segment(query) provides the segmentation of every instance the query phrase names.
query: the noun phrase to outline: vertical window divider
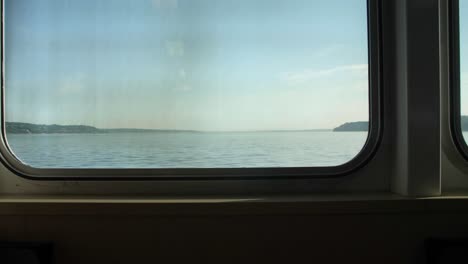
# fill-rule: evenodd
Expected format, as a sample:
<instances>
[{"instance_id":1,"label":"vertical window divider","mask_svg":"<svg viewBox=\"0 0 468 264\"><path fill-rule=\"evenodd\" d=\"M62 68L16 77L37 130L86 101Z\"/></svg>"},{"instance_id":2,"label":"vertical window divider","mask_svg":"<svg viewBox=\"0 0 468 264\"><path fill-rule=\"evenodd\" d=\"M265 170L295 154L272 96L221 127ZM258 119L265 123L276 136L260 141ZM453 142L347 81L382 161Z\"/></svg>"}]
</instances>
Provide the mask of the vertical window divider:
<instances>
[{"instance_id":1,"label":"vertical window divider","mask_svg":"<svg viewBox=\"0 0 468 264\"><path fill-rule=\"evenodd\" d=\"M439 1L435 0L413 1L399 0L395 2L396 50L395 67L396 87L394 87L396 95L396 103L395 154L395 169L393 178L391 182L391 190L396 193L408 196L437 196L441 194L440 173L441 164L440 159L441 142L440 137L440 68Z\"/></svg>"}]
</instances>

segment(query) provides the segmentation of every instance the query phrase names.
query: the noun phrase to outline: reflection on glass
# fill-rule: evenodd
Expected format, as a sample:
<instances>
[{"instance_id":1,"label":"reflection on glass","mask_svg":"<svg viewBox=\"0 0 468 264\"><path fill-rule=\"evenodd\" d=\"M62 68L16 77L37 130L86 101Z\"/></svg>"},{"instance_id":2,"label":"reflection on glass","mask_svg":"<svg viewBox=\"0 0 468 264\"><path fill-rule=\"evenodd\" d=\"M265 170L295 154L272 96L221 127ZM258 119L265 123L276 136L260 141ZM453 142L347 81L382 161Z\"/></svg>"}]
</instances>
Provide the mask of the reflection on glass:
<instances>
[{"instance_id":1,"label":"reflection on glass","mask_svg":"<svg viewBox=\"0 0 468 264\"><path fill-rule=\"evenodd\" d=\"M368 135L368 83L367 0L235 0L82 0L68 1L46 0L5 0L6 103L7 137L12 151L24 163L37 168L211 168L336 166L349 161L360 152Z\"/></svg>"}]
</instances>

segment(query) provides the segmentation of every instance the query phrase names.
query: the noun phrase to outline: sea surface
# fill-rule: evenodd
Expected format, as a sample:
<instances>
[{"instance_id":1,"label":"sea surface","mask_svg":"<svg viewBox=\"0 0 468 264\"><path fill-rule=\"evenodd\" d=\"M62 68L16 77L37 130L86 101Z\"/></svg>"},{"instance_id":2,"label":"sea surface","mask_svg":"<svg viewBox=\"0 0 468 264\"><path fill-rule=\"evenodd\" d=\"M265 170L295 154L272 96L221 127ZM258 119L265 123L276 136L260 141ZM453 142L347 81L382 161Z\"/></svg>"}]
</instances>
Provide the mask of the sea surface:
<instances>
[{"instance_id":1,"label":"sea surface","mask_svg":"<svg viewBox=\"0 0 468 264\"><path fill-rule=\"evenodd\" d=\"M8 143L12 151L23 163L36 168L238 168L283 167L337 166L347 162L354 158L364 146L368 133L364 132L301 131L301 132L205 132L198 133L188 132L124 133L92 134L7 134Z\"/></svg>"}]
</instances>

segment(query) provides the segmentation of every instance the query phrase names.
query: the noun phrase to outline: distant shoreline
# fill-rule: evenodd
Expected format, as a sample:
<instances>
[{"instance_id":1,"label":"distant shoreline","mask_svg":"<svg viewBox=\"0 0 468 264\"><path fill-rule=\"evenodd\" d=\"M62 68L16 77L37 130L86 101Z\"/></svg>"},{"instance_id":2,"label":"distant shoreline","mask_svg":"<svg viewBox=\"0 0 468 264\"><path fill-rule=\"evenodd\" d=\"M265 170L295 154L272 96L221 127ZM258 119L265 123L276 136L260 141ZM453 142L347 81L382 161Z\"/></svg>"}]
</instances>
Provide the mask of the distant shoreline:
<instances>
[{"instance_id":1,"label":"distant shoreline","mask_svg":"<svg viewBox=\"0 0 468 264\"><path fill-rule=\"evenodd\" d=\"M149 129L127 128L120 128L102 129L91 126L83 125L55 125L57 124L49 125L37 124L18 122L6 122L6 133L9 134L94 134L127 133L244 133L267 132L275 133L284 132L323 132L332 131L332 129L316 129L294 130L262 130L240 131L212 131L190 130L164 129Z\"/></svg>"},{"instance_id":2,"label":"distant shoreline","mask_svg":"<svg viewBox=\"0 0 468 264\"><path fill-rule=\"evenodd\" d=\"M360 121L356 122L350 122L340 125L340 126L333 129L334 132L365 132L369 131L369 122L365 121Z\"/></svg>"},{"instance_id":3,"label":"distant shoreline","mask_svg":"<svg viewBox=\"0 0 468 264\"><path fill-rule=\"evenodd\" d=\"M369 131L369 122L365 121L358 121L356 122L351 122L345 123L333 129L334 132L362 132ZM460 119L461 127L462 131L468 131L468 116L461 115L461 121Z\"/></svg>"},{"instance_id":4,"label":"distant shoreline","mask_svg":"<svg viewBox=\"0 0 468 264\"><path fill-rule=\"evenodd\" d=\"M6 132L9 134L98 134L121 133L245 133L268 132L272 133L289 132L351 132L367 132L369 128L369 122L365 121L359 121L355 122L347 122L333 129L314 129L292 130L261 130L217 131L188 130L168 129L150 129L128 128L110 128L103 129L85 125L47 125L17 122L6 122ZM462 116L461 121L462 131L468 131L468 116Z\"/></svg>"}]
</instances>

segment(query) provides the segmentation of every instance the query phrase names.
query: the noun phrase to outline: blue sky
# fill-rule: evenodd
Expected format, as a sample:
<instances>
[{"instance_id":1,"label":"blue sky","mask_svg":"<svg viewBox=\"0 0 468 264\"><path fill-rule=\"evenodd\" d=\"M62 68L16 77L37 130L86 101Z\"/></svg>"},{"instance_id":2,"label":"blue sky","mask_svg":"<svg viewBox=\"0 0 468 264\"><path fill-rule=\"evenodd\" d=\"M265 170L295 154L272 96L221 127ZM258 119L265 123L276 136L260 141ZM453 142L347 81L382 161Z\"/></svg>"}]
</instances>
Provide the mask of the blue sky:
<instances>
[{"instance_id":1,"label":"blue sky","mask_svg":"<svg viewBox=\"0 0 468 264\"><path fill-rule=\"evenodd\" d=\"M466 48L468 44L468 27L465 25L468 25L468 1L462 0L459 5L460 5L460 58L461 86L461 111L462 115L468 115L468 49Z\"/></svg>"},{"instance_id":2,"label":"blue sky","mask_svg":"<svg viewBox=\"0 0 468 264\"><path fill-rule=\"evenodd\" d=\"M366 0L333 0L321 1L299 0L37 0L5 0L6 88L6 120L46 124L83 124L106 128L126 127L213 130L252 130L332 128L344 122L368 119L367 27Z\"/></svg>"}]
</instances>

